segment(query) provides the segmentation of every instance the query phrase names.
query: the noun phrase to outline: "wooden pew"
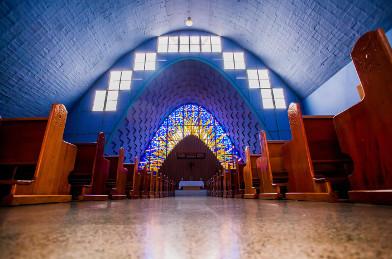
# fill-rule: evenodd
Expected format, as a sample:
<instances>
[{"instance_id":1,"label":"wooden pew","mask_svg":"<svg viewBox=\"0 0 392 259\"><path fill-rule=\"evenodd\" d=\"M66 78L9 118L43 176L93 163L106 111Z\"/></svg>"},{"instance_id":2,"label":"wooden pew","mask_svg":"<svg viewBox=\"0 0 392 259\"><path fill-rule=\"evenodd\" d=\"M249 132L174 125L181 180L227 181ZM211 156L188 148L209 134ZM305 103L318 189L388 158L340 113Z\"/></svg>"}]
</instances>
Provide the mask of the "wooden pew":
<instances>
[{"instance_id":1,"label":"wooden pew","mask_svg":"<svg viewBox=\"0 0 392 259\"><path fill-rule=\"evenodd\" d=\"M170 197L174 197L175 195L176 182L172 179L170 180L171 182L171 190Z\"/></svg>"},{"instance_id":2,"label":"wooden pew","mask_svg":"<svg viewBox=\"0 0 392 259\"><path fill-rule=\"evenodd\" d=\"M204 183L205 189L207 192L207 196L210 196L210 188L209 183L210 179L206 179L208 180L204 180Z\"/></svg>"},{"instance_id":3,"label":"wooden pew","mask_svg":"<svg viewBox=\"0 0 392 259\"><path fill-rule=\"evenodd\" d=\"M392 117L391 113L392 109L392 50L382 29L368 32L359 39L355 45L351 54L353 61L363 89L364 97L359 103L334 117L334 121L340 145L343 151L352 157L354 165L354 169L353 173L349 178L351 186L351 191L349 191L349 200L356 202L362 202L392 204Z\"/></svg>"},{"instance_id":4,"label":"wooden pew","mask_svg":"<svg viewBox=\"0 0 392 259\"><path fill-rule=\"evenodd\" d=\"M106 159L110 161L109 174L108 180L107 180L106 184L109 191L108 193L110 198L114 200L123 199L127 198L126 188L128 175L128 171L124 165L124 148L120 147L118 156L105 156Z\"/></svg>"},{"instance_id":5,"label":"wooden pew","mask_svg":"<svg viewBox=\"0 0 392 259\"><path fill-rule=\"evenodd\" d=\"M168 176L166 175L164 175L164 195L162 196L167 197L169 196L170 185L170 182Z\"/></svg>"},{"instance_id":6,"label":"wooden pew","mask_svg":"<svg viewBox=\"0 0 392 259\"><path fill-rule=\"evenodd\" d=\"M171 197L174 196L173 193L175 187L174 184L173 180L168 177L168 188L167 197Z\"/></svg>"},{"instance_id":7,"label":"wooden pew","mask_svg":"<svg viewBox=\"0 0 392 259\"><path fill-rule=\"evenodd\" d=\"M161 178L161 174L160 176L159 171L156 175L155 180L155 198L160 198L161 196L160 192L161 184L160 186Z\"/></svg>"},{"instance_id":8,"label":"wooden pew","mask_svg":"<svg viewBox=\"0 0 392 259\"><path fill-rule=\"evenodd\" d=\"M156 186L156 180L157 176L156 178L157 173L155 172L151 172L150 177L150 181L149 194L149 198L153 198L157 197L155 196Z\"/></svg>"},{"instance_id":9,"label":"wooden pew","mask_svg":"<svg viewBox=\"0 0 392 259\"><path fill-rule=\"evenodd\" d=\"M273 183L273 172L280 174L282 171L286 171L282 167L282 161L281 157L279 153L279 147L283 146L284 141L271 141L267 142L265 131L261 131L259 135L259 139L261 148L261 153L260 157L256 160L256 164L259 180L260 178L260 188L258 198L263 199L278 199L282 197L281 191L279 185Z\"/></svg>"},{"instance_id":10,"label":"wooden pew","mask_svg":"<svg viewBox=\"0 0 392 259\"><path fill-rule=\"evenodd\" d=\"M143 179L144 169L143 170L139 170L138 167L138 159L136 156L135 160L135 164L133 174L133 182L132 189L130 195L131 199L137 199L141 198L142 190Z\"/></svg>"},{"instance_id":11,"label":"wooden pew","mask_svg":"<svg viewBox=\"0 0 392 259\"><path fill-rule=\"evenodd\" d=\"M245 164L243 170L243 174L245 186L243 198L248 199L253 199L258 197L258 193L260 186L260 180L258 176L257 170L256 161L261 156L258 154L252 154L248 145L245 149L245 153L246 159Z\"/></svg>"},{"instance_id":12,"label":"wooden pew","mask_svg":"<svg viewBox=\"0 0 392 259\"><path fill-rule=\"evenodd\" d=\"M91 143L79 143L75 144L78 149L75 166L69 177L69 182L71 185L71 193L74 199L82 201L87 200L97 201L102 200L107 200L108 198L106 187L106 184L109 174L110 161L104 158L104 153L105 137L103 132L98 133L97 142Z\"/></svg>"},{"instance_id":13,"label":"wooden pew","mask_svg":"<svg viewBox=\"0 0 392 259\"><path fill-rule=\"evenodd\" d=\"M141 198L149 198L150 192L150 187L151 173L147 172L146 170L142 170L141 175L142 176L141 180L142 184L141 193Z\"/></svg>"},{"instance_id":14,"label":"wooden pew","mask_svg":"<svg viewBox=\"0 0 392 259\"><path fill-rule=\"evenodd\" d=\"M236 170L234 180L234 198L242 198L244 193L245 186L243 174L243 169L245 165L245 164L241 162L237 159L236 162Z\"/></svg>"},{"instance_id":15,"label":"wooden pew","mask_svg":"<svg viewBox=\"0 0 392 259\"><path fill-rule=\"evenodd\" d=\"M219 197L219 191L220 193L219 187L220 189L219 182L219 177L217 173L216 175L215 173L213 182L214 186L213 193L214 197Z\"/></svg>"},{"instance_id":16,"label":"wooden pew","mask_svg":"<svg viewBox=\"0 0 392 259\"><path fill-rule=\"evenodd\" d=\"M212 183L213 185L213 191L212 193L213 197L217 197L218 195L219 190L218 189L218 181L216 173L213 177Z\"/></svg>"},{"instance_id":17,"label":"wooden pew","mask_svg":"<svg viewBox=\"0 0 392 259\"><path fill-rule=\"evenodd\" d=\"M249 147L245 148L246 161L243 172L245 187L244 194L243 198L277 199L281 197L279 185L273 184L272 172L268 158L268 148L266 148L267 144L265 137L265 132L260 135L261 151L263 152L260 154L251 154Z\"/></svg>"},{"instance_id":18,"label":"wooden pew","mask_svg":"<svg viewBox=\"0 0 392 259\"><path fill-rule=\"evenodd\" d=\"M77 148L73 145L62 140L67 116L67 111L64 105L60 104L53 104L48 118L0 119L0 194L1 204L6 205L36 204L40 203L67 202L71 200L67 178L74 166Z\"/></svg>"},{"instance_id":19,"label":"wooden pew","mask_svg":"<svg viewBox=\"0 0 392 259\"><path fill-rule=\"evenodd\" d=\"M288 172L284 166L283 157L282 147L288 142L281 140L268 140L265 149L268 153L268 157L267 161L270 165L273 180L273 184L279 186L281 197L284 197L284 195L287 191L288 185Z\"/></svg>"},{"instance_id":20,"label":"wooden pew","mask_svg":"<svg viewBox=\"0 0 392 259\"><path fill-rule=\"evenodd\" d=\"M163 176L160 172L159 179L159 191L160 189L159 193L159 197L162 198L163 198Z\"/></svg>"},{"instance_id":21,"label":"wooden pew","mask_svg":"<svg viewBox=\"0 0 392 259\"><path fill-rule=\"evenodd\" d=\"M332 190L331 181L336 184L336 191L343 193L349 187L344 185L350 172L349 169L350 159L340 151L339 146L333 124L332 116L302 116L299 104L293 103L289 105L288 114L292 136L292 140L283 146L283 153L284 163L289 175L288 190L286 194L286 199L320 201L336 201L338 197L336 193Z\"/></svg>"},{"instance_id":22,"label":"wooden pew","mask_svg":"<svg viewBox=\"0 0 392 259\"><path fill-rule=\"evenodd\" d=\"M128 198L132 198L132 192L134 184L135 172L135 168L137 168L137 164L133 163L124 163L124 166L128 171L126 183L126 193ZM137 175L137 171L136 169L136 173Z\"/></svg>"},{"instance_id":23,"label":"wooden pew","mask_svg":"<svg viewBox=\"0 0 392 259\"><path fill-rule=\"evenodd\" d=\"M224 183L224 197L229 198L233 198L234 196L234 179L236 175L236 169L232 169L228 168L230 169L224 170L223 185Z\"/></svg>"},{"instance_id":24,"label":"wooden pew","mask_svg":"<svg viewBox=\"0 0 392 259\"><path fill-rule=\"evenodd\" d=\"M216 179L217 185L217 197L223 197L223 172L224 171L220 170L217 175L216 177L217 181Z\"/></svg>"}]
</instances>

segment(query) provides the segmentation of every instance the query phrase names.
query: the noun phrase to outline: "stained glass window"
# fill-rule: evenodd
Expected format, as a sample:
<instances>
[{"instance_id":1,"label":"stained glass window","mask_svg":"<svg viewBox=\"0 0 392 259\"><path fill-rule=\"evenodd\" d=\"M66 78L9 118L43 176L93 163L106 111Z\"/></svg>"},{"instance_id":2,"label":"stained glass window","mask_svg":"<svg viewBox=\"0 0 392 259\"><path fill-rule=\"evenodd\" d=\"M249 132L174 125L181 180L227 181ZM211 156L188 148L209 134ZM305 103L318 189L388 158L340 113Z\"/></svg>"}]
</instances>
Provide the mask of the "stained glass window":
<instances>
[{"instance_id":1,"label":"stained glass window","mask_svg":"<svg viewBox=\"0 0 392 259\"><path fill-rule=\"evenodd\" d=\"M185 137L191 135L197 136L215 155L225 169L231 168L235 168L235 160L239 158L239 154L233 143L220 124L211 113L201 106L193 104L186 104L174 110L163 122L155 134L141 158L139 167L144 168L150 172L157 172L166 158L176 145Z\"/></svg>"}]
</instances>

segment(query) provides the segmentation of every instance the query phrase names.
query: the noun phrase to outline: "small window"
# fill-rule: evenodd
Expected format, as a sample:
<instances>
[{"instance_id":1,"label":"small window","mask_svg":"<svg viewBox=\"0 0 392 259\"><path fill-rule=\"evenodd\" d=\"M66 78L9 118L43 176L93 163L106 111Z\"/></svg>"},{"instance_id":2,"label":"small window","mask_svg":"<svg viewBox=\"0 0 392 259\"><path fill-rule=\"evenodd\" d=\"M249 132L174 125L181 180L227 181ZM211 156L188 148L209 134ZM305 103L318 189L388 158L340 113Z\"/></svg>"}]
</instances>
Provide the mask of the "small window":
<instances>
[{"instance_id":1,"label":"small window","mask_svg":"<svg viewBox=\"0 0 392 259\"><path fill-rule=\"evenodd\" d=\"M157 53L168 53L166 52L174 53L181 52L179 53L198 52L209 52L207 53L216 52L222 52L221 40L221 36L159 36L157 43Z\"/></svg>"},{"instance_id":2,"label":"small window","mask_svg":"<svg viewBox=\"0 0 392 259\"><path fill-rule=\"evenodd\" d=\"M95 94L94 102L92 110L95 111L102 111L104 110L106 95L106 91L104 90L97 90Z\"/></svg>"},{"instance_id":3,"label":"small window","mask_svg":"<svg viewBox=\"0 0 392 259\"><path fill-rule=\"evenodd\" d=\"M211 36L211 51L214 52L220 52L222 51L221 42L221 38L218 36Z\"/></svg>"},{"instance_id":4,"label":"small window","mask_svg":"<svg viewBox=\"0 0 392 259\"><path fill-rule=\"evenodd\" d=\"M284 92L282 88L274 88L273 91L274 99L275 103L275 107L278 109L286 109L286 105L285 101Z\"/></svg>"},{"instance_id":5,"label":"small window","mask_svg":"<svg viewBox=\"0 0 392 259\"><path fill-rule=\"evenodd\" d=\"M201 51L204 52L220 52L222 51L221 42L221 38L218 36L201 36Z\"/></svg>"},{"instance_id":6,"label":"small window","mask_svg":"<svg viewBox=\"0 0 392 259\"><path fill-rule=\"evenodd\" d=\"M118 91L111 91L109 90L107 94L107 98L106 102L105 111L116 111L118 96Z\"/></svg>"},{"instance_id":7,"label":"small window","mask_svg":"<svg viewBox=\"0 0 392 259\"><path fill-rule=\"evenodd\" d=\"M233 53L223 52L224 69L233 69L235 68L234 64Z\"/></svg>"},{"instance_id":8,"label":"small window","mask_svg":"<svg viewBox=\"0 0 392 259\"><path fill-rule=\"evenodd\" d=\"M201 36L201 51L204 52L211 52L211 37L209 36Z\"/></svg>"},{"instance_id":9,"label":"small window","mask_svg":"<svg viewBox=\"0 0 392 259\"><path fill-rule=\"evenodd\" d=\"M247 71L249 86L249 88L265 88L263 89L271 88L268 72L268 70L264 69L251 69L247 70Z\"/></svg>"},{"instance_id":10,"label":"small window","mask_svg":"<svg viewBox=\"0 0 392 259\"><path fill-rule=\"evenodd\" d=\"M189 52L190 47L189 44L189 36L180 36L180 45L179 52Z\"/></svg>"},{"instance_id":11,"label":"small window","mask_svg":"<svg viewBox=\"0 0 392 259\"><path fill-rule=\"evenodd\" d=\"M168 44L169 42L168 48L168 52L175 53L173 52L178 52L178 36L170 36L169 39Z\"/></svg>"},{"instance_id":12,"label":"small window","mask_svg":"<svg viewBox=\"0 0 392 259\"><path fill-rule=\"evenodd\" d=\"M224 69L234 69L236 70L245 69L244 53L242 52L223 52Z\"/></svg>"},{"instance_id":13,"label":"small window","mask_svg":"<svg viewBox=\"0 0 392 259\"><path fill-rule=\"evenodd\" d=\"M243 69L247 68L245 66L244 53L242 52L235 52L234 55L235 69Z\"/></svg>"},{"instance_id":14,"label":"small window","mask_svg":"<svg viewBox=\"0 0 392 259\"><path fill-rule=\"evenodd\" d=\"M168 37L166 36L160 36L162 37L158 37L158 41L157 52L161 53L165 53L168 52Z\"/></svg>"},{"instance_id":15,"label":"small window","mask_svg":"<svg viewBox=\"0 0 392 259\"><path fill-rule=\"evenodd\" d=\"M130 90L131 83L132 77L132 71L130 70L128 71L111 71L110 74L110 78L108 90Z\"/></svg>"},{"instance_id":16,"label":"small window","mask_svg":"<svg viewBox=\"0 0 392 259\"><path fill-rule=\"evenodd\" d=\"M119 91L115 90L110 90L106 91L104 90L99 90L97 91L96 92L94 102L92 110L95 111L116 111Z\"/></svg>"},{"instance_id":17,"label":"small window","mask_svg":"<svg viewBox=\"0 0 392 259\"><path fill-rule=\"evenodd\" d=\"M135 53L135 57L134 68L135 71L151 70L155 70L156 66L156 53Z\"/></svg>"},{"instance_id":18,"label":"small window","mask_svg":"<svg viewBox=\"0 0 392 259\"><path fill-rule=\"evenodd\" d=\"M144 70L145 58L145 53L135 53L134 69L135 71L139 71Z\"/></svg>"},{"instance_id":19,"label":"small window","mask_svg":"<svg viewBox=\"0 0 392 259\"><path fill-rule=\"evenodd\" d=\"M156 66L156 53L146 53L146 57L145 70L151 71L155 70Z\"/></svg>"},{"instance_id":20,"label":"small window","mask_svg":"<svg viewBox=\"0 0 392 259\"><path fill-rule=\"evenodd\" d=\"M198 36L190 36L190 52L200 52L200 37Z\"/></svg>"},{"instance_id":21,"label":"small window","mask_svg":"<svg viewBox=\"0 0 392 259\"><path fill-rule=\"evenodd\" d=\"M271 89L261 89L261 93L263 106L264 109L273 109L274 107L273 99L272 94L272 93Z\"/></svg>"},{"instance_id":22,"label":"small window","mask_svg":"<svg viewBox=\"0 0 392 259\"><path fill-rule=\"evenodd\" d=\"M249 88L260 88L258 77L258 73L256 69L249 69L248 71L247 69L247 74L249 86Z\"/></svg>"}]
</instances>

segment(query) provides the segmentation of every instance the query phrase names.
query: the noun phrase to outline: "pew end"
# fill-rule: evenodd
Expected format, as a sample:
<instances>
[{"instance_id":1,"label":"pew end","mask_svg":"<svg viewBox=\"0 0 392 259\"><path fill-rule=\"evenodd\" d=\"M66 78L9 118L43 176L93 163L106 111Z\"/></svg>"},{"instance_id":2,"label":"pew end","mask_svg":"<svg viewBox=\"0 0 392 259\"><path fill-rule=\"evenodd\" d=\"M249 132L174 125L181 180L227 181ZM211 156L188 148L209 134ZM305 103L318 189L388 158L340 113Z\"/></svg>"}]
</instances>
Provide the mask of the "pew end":
<instances>
[{"instance_id":1,"label":"pew end","mask_svg":"<svg viewBox=\"0 0 392 259\"><path fill-rule=\"evenodd\" d=\"M15 205L48 203L67 202L71 201L71 195L69 195L69 185L67 180L69 173L73 170L76 156L77 148L73 145L64 141L63 136L67 115L67 111L64 105L60 104L53 104L48 118L0 119L0 175L1 181L0 185L1 201L1 205Z\"/></svg>"},{"instance_id":2,"label":"pew end","mask_svg":"<svg viewBox=\"0 0 392 259\"><path fill-rule=\"evenodd\" d=\"M106 190L106 182L109 176L110 161L104 158L104 151L105 137L103 132L98 134L97 141L92 143L79 143L75 144L78 149L74 170L71 173L68 179L71 186L71 193L74 200L83 201L106 201L109 197Z\"/></svg>"},{"instance_id":3,"label":"pew end","mask_svg":"<svg viewBox=\"0 0 392 259\"><path fill-rule=\"evenodd\" d=\"M139 161L138 157L135 157L134 162L133 172L132 179L132 189L130 192L130 198L133 199L137 199L141 198L141 187L142 173L143 172L139 171L138 164L139 166Z\"/></svg>"},{"instance_id":4,"label":"pew end","mask_svg":"<svg viewBox=\"0 0 392 259\"><path fill-rule=\"evenodd\" d=\"M285 167L288 171L289 180L288 185L288 191L285 195L286 199L317 201L326 201L330 202L337 201L338 197L332 188L329 180L324 174L316 175L315 166L317 170L317 160L324 161L321 163L330 165L340 160L341 154L334 129L333 125L332 116L303 116L299 104L293 103L289 105L288 114L292 136L292 140L282 146L283 157Z\"/></svg>"},{"instance_id":5,"label":"pew end","mask_svg":"<svg viewBox=\"0 0 392 259\"><path fill-rule=\"evenodd\" d=\"M256 167L256 161L260 156L261 155L256 155L251 153L250 148L248 145L245 149L245 154L246 158L245 165L243 169L243 175L245 187L243 197L245 199L254 199L258 197L257 193L257 189L259 184L258 178L256 178L257 173L255 173Z\"/></svg>"},{"instance_id":6,"label":"pew end","mask_svg":"<svg viewBox=\"0 0 392 259\"><path fill-rule=\"evenodd\" d=\"M243 198L245 186L244 182L243 171L245 164L236 159L236 175L234 180L235 188L234 194L234 198Z\"/></svg>"},{"instance_id":7,"label":"pew end","mask_svg":"<svg viewBox=\"0 0 392 259\"><path fill-rule=\"evenodd\" d=\"M109 176L106 182L106 186L108 189L109 198L113 200L119 200L127 198L126 191L126 187L128 174L128 170L124 166L124 154L125 152L123 147L120 147L118 156L105 156L106 159L110 161Z\"/></svg>"},{"instance_id":8,"label":"pew end","mask_svg":"<svg viewBox=\"0 0 392 259\"><path fill-rule=\"evenodd\" d=\"M283 195L280 185L273 182L273 178L274 171L283 172L285 171L282 165L281 158L281 146L286 142L282 141L267 141L266 135L266 131L260 131L259 136L260 148L261 154L256 163L257 171L259 175L260 183L260 188L258 196L259 199L282 199Z\"/></svg>"},{"instance_id":9,"label":"pew end","mask_svg":"<svg viewBox=\"0 0 392 259\"><path fill-rule=\"evenodd\" d=\"M392 161L391 157L392 151L392 118L389 113L392 109L392 50L382 29L365 33L356 43L351 53L352 59L362 86L361 93L361 101L333 118L341 149L353 159L353 172L349 178L351 189L348 193L349 200L353 202L359 202L385 204L392 204Z\"/></svg>"}]
</instances>

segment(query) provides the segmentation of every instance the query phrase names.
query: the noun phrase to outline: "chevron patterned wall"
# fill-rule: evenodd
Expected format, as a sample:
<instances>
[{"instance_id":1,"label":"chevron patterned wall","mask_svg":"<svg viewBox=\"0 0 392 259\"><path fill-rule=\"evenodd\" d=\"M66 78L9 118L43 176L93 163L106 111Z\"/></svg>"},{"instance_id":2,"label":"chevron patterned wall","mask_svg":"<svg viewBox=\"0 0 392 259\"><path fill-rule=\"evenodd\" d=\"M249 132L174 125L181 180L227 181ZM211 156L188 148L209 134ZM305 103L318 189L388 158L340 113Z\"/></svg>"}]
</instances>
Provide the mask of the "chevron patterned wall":
<instances>
[{"instance_id":1,"label":"chevron patterned wall","mask_svg":"<svg viewBox=\"0 0 392 259\"><path fill-rule=\"evenodd\" d=\"M243 157L243 150L246 145L250 145L252 150L256 153L259 149L257 142L257 132L263 128L262 124L251 111L238 93L230 83L217 71L205 64L197 61L188 60L176 63L167 69L150 83L142 94L130 107L125 118L114 132L110 141L107 147L109 152L115 154L121 146L125 147L127 160L132 159L136 156L140 156L144 151L153 135L165 117L167 115L178 106L187 103L196 103L205 107L217 118L231 138Z\"/></svg>"}]
</instances>

